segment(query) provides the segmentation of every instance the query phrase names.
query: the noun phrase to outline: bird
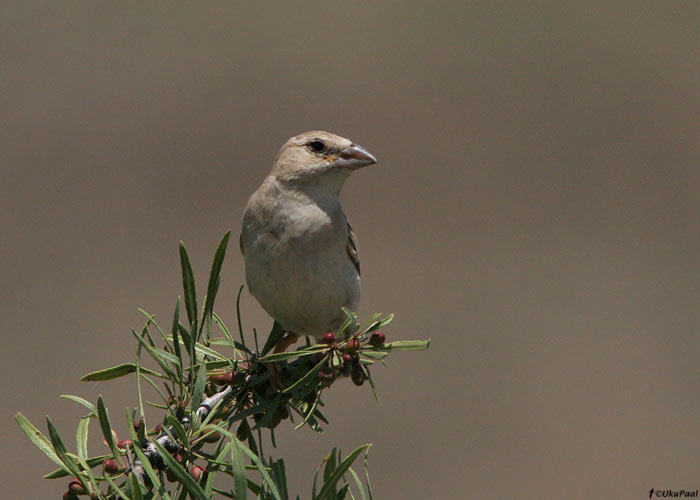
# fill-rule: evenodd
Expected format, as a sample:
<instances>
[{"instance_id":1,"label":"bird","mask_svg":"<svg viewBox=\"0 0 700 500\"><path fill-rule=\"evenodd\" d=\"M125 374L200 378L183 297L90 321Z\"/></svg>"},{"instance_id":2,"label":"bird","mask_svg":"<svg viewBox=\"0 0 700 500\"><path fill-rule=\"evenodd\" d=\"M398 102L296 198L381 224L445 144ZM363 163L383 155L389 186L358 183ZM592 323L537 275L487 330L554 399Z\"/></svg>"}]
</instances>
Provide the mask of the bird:
<instances>
[{"instance_id":1,"label":"bird","mask_svg":"<svg viewBox=\"0 0 700 500\"><path fill-rule=\"evenodd\" d=\"M339 196L344 183L354 171L377 163L377 159L363 147L346 138L325 131L308 131L290 138L279 150L269 174L248 201L244 210L240 240L240 248L245 260L245 273L248 290L288 335L276 345L275 352L284 351L301 336L311 336L320 341L326 332L335 332L346 319L343 307L356 313L360 298L360 265L355 234L343 210Z\"/></svg>"}]
</instances>

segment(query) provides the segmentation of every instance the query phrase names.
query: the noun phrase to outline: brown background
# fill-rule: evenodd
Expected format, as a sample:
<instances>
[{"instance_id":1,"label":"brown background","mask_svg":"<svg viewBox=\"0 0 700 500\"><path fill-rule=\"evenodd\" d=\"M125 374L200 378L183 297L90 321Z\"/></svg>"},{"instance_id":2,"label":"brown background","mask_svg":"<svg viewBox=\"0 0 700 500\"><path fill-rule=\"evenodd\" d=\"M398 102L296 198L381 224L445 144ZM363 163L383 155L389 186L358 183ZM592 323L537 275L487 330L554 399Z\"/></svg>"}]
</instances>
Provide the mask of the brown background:
<instances>
[{"instance_id":1,"label":"brown background","mask_svg":"<svg viewBox=\"0 0 700 500\"><path fill-rule=\"evenodd\" d=\"M390 368L374 370L382 401L376 405L368 388L339 383L326 399L332 424L322 438L306 430L280 432L277 454L288 457L292 491L308 495L315 465L336 443L346 451L370 440L375 499L480 498L647 498L650 488L700 489L700 308L700 140L700 43L698 2L608 2L328 3L19 2L1 7L0 247L2 348L3 497L59 498L66 484L39 478L54 466L20 434L11 417L19 409L40 426L49 412L70 445L80 409L58 395L71 392L94 400L101 391L123 429L123 408L136 402L133 381L87 384L77 381L84 372L131 360L135 348L130 329L141 325L140 306L168 321L180 286L177 241L186 239L202 291L214 247L227 227L237 236L244 202L265 175L279 146L291 135L316 127L346 135L378 155L380 165L358 172L345 186L343 202L359 237L363 269L362 317L379 310L398 314L388 333L391 339L433 338L430 351L392 355ZM242 259L233 243L226 262L217 310L232 324L235 291L242 282ZM266 332L270 322L252 298L244 295L244 324ZM93 425L94 454L102 451Z\"/></svg>"}]
</instances>

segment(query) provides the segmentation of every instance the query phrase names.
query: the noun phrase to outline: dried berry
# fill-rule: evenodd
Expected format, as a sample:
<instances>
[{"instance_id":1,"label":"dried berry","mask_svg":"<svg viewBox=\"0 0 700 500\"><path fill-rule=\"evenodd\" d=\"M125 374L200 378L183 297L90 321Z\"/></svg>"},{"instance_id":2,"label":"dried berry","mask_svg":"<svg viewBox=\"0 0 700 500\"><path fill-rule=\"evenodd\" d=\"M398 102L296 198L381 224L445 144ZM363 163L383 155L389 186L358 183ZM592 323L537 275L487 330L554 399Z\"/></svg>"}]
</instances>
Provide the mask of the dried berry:
<instances>
[{"instance_id":1,"label":"dried berry","mask_svg":"<svg viewBox=\"0 0 700 500\"><path fill-rule=\"evenodd\" d=\"M364 385L363 384L366 379L366 375L360 366L354 366L351 373L351 378L354 384L358 386Z\"/></svg>"},{"instance_id":2,"label":"dried berry","mask_svg":"<svg viewBox=\"0 0 700 500\"><path fill-rule=\"evenodd\" d=\"M320 380L325 381L332 381L335 377L335 375L333 371L329 368L323 368L317 373L317 376Z\"/></svg>"},{"instance_id":3,"label":"dried berry","mask_svg":"<svg viewBox=\"0 0 700 500\"><path fill-rule=\"evenodd\" d=\"M83 485L77 478L73 478L69 483L68 488L68 490L74 494L78 495L82 495L88 493Z\"/></svg>"}]
</instances>

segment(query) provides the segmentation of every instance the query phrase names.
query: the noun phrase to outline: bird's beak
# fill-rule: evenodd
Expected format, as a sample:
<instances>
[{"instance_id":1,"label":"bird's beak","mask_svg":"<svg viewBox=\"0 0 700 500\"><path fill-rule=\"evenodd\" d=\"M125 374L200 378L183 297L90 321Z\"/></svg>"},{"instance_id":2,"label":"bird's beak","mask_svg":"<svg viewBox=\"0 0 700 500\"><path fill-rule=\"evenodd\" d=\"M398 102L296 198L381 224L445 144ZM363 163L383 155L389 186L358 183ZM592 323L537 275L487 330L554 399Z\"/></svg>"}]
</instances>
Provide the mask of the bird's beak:
<instances>
[{"instance_id":1,"label":"bird's beak","mask_svg":"<svg viewBox=\"0 0 700 500\"><path fill-rule=\"evenodd\" d=\"M335 166L343 168L357 169L374 164L378 161L376 158L364 148L356 144L352 144L339 152L338 156L334 163Z\"/></svg>"}]
</instances>

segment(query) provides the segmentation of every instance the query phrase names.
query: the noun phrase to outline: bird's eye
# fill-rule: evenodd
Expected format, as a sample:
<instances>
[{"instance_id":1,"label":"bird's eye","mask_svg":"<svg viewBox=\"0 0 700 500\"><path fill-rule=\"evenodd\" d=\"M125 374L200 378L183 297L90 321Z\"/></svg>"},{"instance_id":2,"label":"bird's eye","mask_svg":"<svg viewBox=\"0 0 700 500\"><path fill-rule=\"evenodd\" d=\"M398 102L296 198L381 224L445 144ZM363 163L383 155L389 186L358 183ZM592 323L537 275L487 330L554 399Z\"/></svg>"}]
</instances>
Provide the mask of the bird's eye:
<instances>
[{"instance_id":1,"label":"bird's eye","mask_svg":"<svg viewBox=\"0 0 700 500\"><path fill-rule=\"evenodd\" d=\"M324 151L325 147L326 147L323 141L317 139L308 143L307 146L314 152L319 153L323 151Z\"/></svg>"}]
</instances>

